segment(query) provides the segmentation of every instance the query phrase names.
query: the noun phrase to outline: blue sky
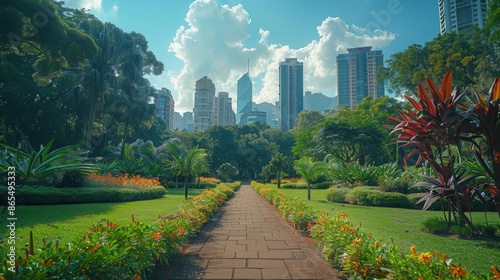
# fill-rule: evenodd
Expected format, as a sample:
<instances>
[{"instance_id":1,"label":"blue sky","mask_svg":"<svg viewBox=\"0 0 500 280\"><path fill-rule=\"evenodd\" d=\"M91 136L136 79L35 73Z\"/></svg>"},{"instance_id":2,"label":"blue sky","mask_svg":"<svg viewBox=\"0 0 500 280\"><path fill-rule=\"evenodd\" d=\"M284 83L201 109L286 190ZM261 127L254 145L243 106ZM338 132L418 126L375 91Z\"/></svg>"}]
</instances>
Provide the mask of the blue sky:
<instances>
[{"instance_id":1,"label":"blue sky","mask_svg":"<svg viewBox=\"0 0 500 280\"><path fill-rule=\"evenodd\" d=\"M351 47L371 45L382 50L386 60L391 54L402 51L414 43L422 44L433 39L439 32L437 0L231 0L177 0L173 1L155 0L132 1L128 0L66 0L68 6L80 8L84 7L104 21L110 21L127 32L134 31L144 34L149 43L149 47L165 65L165 71L161 76L148 78L156 88L166 87L171 90L176 101L176 112L192 111L195 81L206 75L214 81L217 91L228 91L235 102L236 92L236 80L247 71L247 59L250 59L250 75L254 84L254 102L273 102L278 99L278 63L286 57L295 57L304 62L304 89L336 96L336 56Z\"/></svg>"}]
</instances>

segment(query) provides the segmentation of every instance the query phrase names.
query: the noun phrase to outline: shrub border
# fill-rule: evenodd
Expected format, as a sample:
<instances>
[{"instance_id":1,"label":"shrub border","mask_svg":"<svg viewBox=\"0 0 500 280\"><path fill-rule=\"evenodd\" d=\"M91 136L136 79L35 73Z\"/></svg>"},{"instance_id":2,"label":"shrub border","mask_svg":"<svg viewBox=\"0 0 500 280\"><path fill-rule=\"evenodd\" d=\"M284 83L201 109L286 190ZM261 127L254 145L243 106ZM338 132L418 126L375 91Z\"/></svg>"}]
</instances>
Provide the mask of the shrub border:
<instances>
[{"instance_id":1,"label":"shrub border","mask_svg":"<svg viewBox=\"0 0 500 280\"><path fill-rule=\"evenodd\" d=\"M145 278L151 274L156 264L164 264L168 265L170 257L199 229L214 215L217 210L235 191L241 184L238 182L230 184L219 184L216 188L203 191L201 194L186 201L174 217L158 217L157 221L145 223L135 220L133 215L130 224L118 225L110 221L102 221L90 227L90 231L83 236L65 245L59 244L57 240L50 240L46 242L43 248L37 249L35 253L32 243L25 256L17 256L15 263L11 266L7 259L7 244L0 244L0 252L2 256L0 271L0 280L9 279L132 279ZM34 239L30 233L30 240ZM10 266L14 271L9 270Z\"/></svg>"},{"instance_id":2,"label":"shrub border","mask_svg":"<svg viewBox=\"0 0 500 280\"><path fill-rule=\"evenodd\" d=\"M375 278L398 279L491 279L500 277L499 269L493 265L488 275L472 274L458 264L454 264L450 258L438 252L418 252L414 245L408 250L403 251L390 241L385 242L381 239L376 239L369 233L362 231L360 226L355 225L347 219L348 215L343 213L332 216L321 211L314 213L311 207L306 206L300 211L308 211L307 216L315 217L315 220L311 219L308 223L312 237L316 240L318 245L322 245L324 257L333 265L341 269L345 275L351 279L371 279ZM291 198L278 190L253 181L250 185L266 200L280 209L281 205L286 205L287 201L302 202L297 198ZM290 212L285 212L285 216L280 210L283 217L289 220Z\"/></svg>"}]
</instances>

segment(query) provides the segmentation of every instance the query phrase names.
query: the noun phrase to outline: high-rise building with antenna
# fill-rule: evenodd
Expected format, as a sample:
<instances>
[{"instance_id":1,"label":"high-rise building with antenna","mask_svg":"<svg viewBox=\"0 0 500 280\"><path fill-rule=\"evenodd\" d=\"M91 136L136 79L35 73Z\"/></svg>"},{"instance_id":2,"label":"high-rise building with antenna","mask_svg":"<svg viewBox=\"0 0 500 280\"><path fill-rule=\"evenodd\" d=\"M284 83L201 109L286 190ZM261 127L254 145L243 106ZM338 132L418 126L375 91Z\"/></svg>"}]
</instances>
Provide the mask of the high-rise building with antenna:
<instances>
[{"instance_id":1,"label":"high-rise building with antenna","mask_svg":"<svg viewBox=\"0 0 500 280\"><path fill-rule=\"evenodd\" d=\"M237 124L241 124L241 116L244 114L252 111L252 83L249 74L249 60L248 62L248 69L246 73L237 81L237 109L236 120Z\"/></svg>"}]
</instances>

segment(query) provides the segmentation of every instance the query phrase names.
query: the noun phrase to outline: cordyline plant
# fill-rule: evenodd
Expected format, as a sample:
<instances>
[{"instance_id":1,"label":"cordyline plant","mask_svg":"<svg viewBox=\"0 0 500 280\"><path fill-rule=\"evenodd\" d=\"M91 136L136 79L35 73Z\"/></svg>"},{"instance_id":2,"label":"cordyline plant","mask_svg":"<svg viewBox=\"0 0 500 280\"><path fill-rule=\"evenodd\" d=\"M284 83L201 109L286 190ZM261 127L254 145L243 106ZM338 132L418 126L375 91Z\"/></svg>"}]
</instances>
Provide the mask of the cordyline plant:
<instances>
[{"instance_id":1,"label":"cordyline plant","mask_svg":"<svg viewBox=\"0 0 500 280\"><path fill-rule=\"evenodd\" d=\"M487 100L477 91L473 89L479 102L473 106L472 120L477 123L480 137L478 141L473 141L473 146L477 149L471 149L477 160L486 172L490 176L491 180L486 186L492 195L499 215L500 217L500 115L499 111L500 103L500 79L496 78L490 89ZM480 144L485 144L483 149Z\"/></svg>"},{"instance_id":2,"label":"cordyline plant","mask_svg":"<svg viewBox=\"0 0 500 280\"><path fill-rule=\"evenodd\" d=\"M418 185L429 187L430 192L417 203L425 202L423 208L425 210L430 207L433 203L441 198L446 200L448 204L448 221L451 221L451 213L457 213L461 223L472 227L471 221L465 214L465 205L469 205L474 196L478 195L478 190L481 186L475 183L476 174L465 176L464 170L455 166L456 158L455 151L461 141L472 141L478 137L478 129L468 116L467 106L460 102L466 92L459 92L458 88L452 89L451 85L452 77L452 72L448 71L444 77L439 90L431 80L427 78L426 82L430 95L421 83L418 84L418 101L408 96L404 96L414 108L406 111L398 110L403 120L393 117L388 118L398 125L389 128L400 136L392 140L405 143L402 147L411 146L416 148L405 157L405 161L416 153L420 154L417 164L423 159L427 161L438 178L422 175L424 181Z\"/></svg>"}]
</instances>

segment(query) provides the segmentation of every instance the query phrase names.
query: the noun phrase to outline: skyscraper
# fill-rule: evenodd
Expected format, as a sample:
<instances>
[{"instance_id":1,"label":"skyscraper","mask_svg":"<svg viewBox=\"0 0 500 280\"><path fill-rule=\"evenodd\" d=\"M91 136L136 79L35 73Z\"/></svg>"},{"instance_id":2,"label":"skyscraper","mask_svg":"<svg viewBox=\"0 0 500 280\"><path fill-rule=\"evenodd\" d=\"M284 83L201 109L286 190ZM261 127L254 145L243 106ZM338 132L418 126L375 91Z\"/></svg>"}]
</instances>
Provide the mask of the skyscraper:
<instances>
[{"instance_id":1,"label":"skyscraper","mask_svg":"<svg viewBox=\"0 0 500 280\"><path fill-rule=\"evenodd\" d=\"M196 82L195 95L195 102L193 111L194 115L194 129L197 131L203 131L214 124L215 112L215 86L211 79L205 76Z\"/></svg>"},{"instance_id":2,"label":"skyscraper","mask_svg":"<svg viewBox=\"0 0 500 280\"><path fill-rule=\"evenodd\" d=\"M443 34L449 32L461 32L465 31L473 26L477 26L480 28L484 27L486 19L487 9L487 0L438 0L440 27L440 33Z\"/></svg>"},{"instance_id":3,"label":"skyscraper","mask_svg":"<svg viewBox=\"0 0 500 280\"><path fill-rule=\"evenodd\" d=\"M372 51L370 46L366 47L354 48L347 49L348 54L339 54L337 57L338 94L340 106L344 106L349 108L353 108L358 104L366 97L377 98L384 95L385 89L383 82L379 83L376 82L377 74L377 67L383 66L383 55L381 50Z\"/></svg>"},{"instance_id":4,"label":"skyscraper","mask_svg":"<svg viewBox=\"0 0 500 280\"><path fill-rule=\"evenodd\" d=\"M232 125L236 124L235 115L235 114L232 108L232 98L229 98L229 94L226 92L219 92L217 97L216 98L215 107L216 105L216 120L215 124L218 125L223 126Z\"/></svg>"},{"instance_id":5,"label":"skyscraper","mask_svg":"<svg viewBox=\"0 0 500 280\"><path fill-rule=\"evenodd\" d=\"M297 58L286 58L285 61L279 63L279 102L280 106L279 113L279 126L282 131L287 131L296 126L296 119L298 115L303 109L303 63L297 61Z\"/></svg>"},{"instance_id":6,"label":"skyscraper","mask_svg":"<svg viewBox=\"0 0 500 280\"><path fill-rule=\"evenodd\" d=\"M174 129L174 111L175 103L170 90L164 88L160 89L162 90L157 90L154 95L154 100L156 111L156 115L160 117L165 120L167 130L171 130Z\"/></svg>"},{"instance_id":7,"label":"skyscraper","mask_svg":"<svg viewBox=\"0 0 500 280\"><path fill-rule=\"evenodd\" d=\"M244 113L252 111L252 83L249 76L249 72L246 72L237 82L237 111L236 120L239 125L241 122L241 117Z\"/></svg>"}]
</instances>

